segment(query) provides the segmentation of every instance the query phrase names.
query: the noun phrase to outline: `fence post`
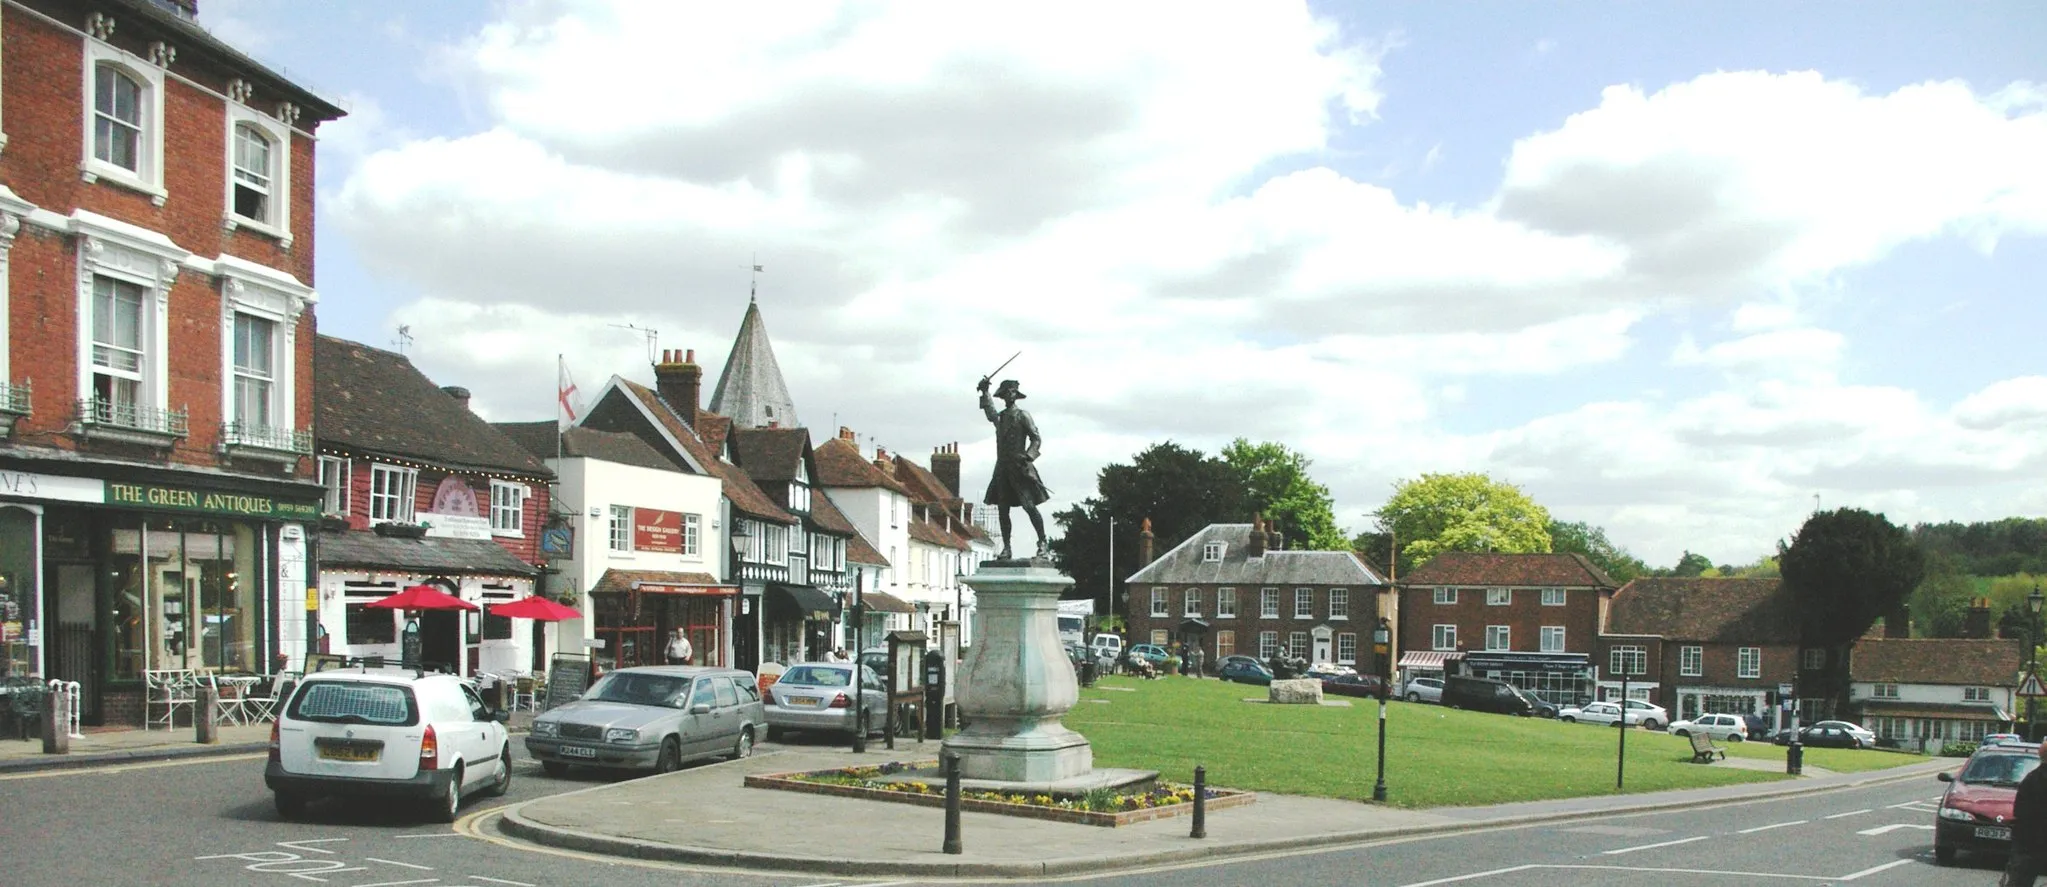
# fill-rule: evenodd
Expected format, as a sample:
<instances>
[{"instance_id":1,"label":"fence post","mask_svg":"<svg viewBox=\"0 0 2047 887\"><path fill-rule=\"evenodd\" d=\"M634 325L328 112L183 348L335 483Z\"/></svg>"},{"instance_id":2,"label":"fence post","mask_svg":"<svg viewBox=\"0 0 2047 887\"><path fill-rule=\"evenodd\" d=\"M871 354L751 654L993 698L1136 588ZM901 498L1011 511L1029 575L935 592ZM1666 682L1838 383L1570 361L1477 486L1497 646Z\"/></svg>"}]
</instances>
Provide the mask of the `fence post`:
<instances>
[{"instance_id":1,"label":"fence post","mask_svg":"<svg viewBox=\"0 0 2047 887\"><path fill-rule=\"evenodd\" d=\"M201 744L217 744L219 740L219 730L217 721L219 704L218 691L214 686L203 686L198 690L195 706L195 723L196 741Z\"/></svg>"},{"instance_id":2,"label":"fence post","mask_svg":"<svg viewBox=\"0 0 2047 887\"><path fill-rule=\"evenodd\" d=\"M1194 790L1191 838L1202 839L1206 837L1205 816L1205 799L1207 792L1204 766L1198 765L1194 771Z\"/></svg>"}]
</instances>

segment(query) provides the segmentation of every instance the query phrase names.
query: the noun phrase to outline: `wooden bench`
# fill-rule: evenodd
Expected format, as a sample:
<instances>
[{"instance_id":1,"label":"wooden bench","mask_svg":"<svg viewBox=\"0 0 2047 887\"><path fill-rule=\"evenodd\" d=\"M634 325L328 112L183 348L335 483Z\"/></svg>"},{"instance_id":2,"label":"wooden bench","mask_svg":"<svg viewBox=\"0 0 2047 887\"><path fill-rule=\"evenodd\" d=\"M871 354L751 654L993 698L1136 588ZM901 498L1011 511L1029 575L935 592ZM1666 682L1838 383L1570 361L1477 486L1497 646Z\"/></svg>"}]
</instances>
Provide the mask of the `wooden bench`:
<instances>
[{"instance_id":1,"label":"wooden bench","mask_svg":"<svg viewBox=\"0 0 2047 887\"><path fill-rule=\"evenodd\" d=\"M1727 753L1724 748L1713 743L1712 739L1708 734L1701 732L1693 732L1689 736L1693 753L1692 762L1697 763L1711 763L1717 754L1719 759L1724 760Z\"/></svg>"}]
</instances>

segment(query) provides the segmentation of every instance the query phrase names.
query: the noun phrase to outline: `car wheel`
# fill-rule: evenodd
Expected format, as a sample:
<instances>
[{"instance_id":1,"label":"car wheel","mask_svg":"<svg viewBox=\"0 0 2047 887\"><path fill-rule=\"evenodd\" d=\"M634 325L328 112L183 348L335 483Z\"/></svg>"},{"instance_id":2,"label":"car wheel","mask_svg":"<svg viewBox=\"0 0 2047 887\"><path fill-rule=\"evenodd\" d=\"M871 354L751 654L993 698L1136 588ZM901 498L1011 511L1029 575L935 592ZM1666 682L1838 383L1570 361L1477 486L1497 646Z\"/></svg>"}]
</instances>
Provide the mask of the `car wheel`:
<instances>
[{"instance_id":1,"label":"car wheel","mask_svg":"<svg viewBox=\"0 0 2047 887\"><path fill-rule=\"evenodd\" d=\"M1561 716L1560 719L1563 723L1576 723L1576 718L1572 716Z\"/></svg>"},{"instance_id":2,"label":"car wheel","mask_svg":"<svg viewBox=\"0 0 2047 887\"><path fill-rule=\"evenodd\" d=\"M288 792L280 791L275 793L274 798L275 807L280 817L288 819L296 818L303 814L307 801L306 796Z\"/></svg>"},{"instance_id":3,"label":"car wheel","mask_svg":"<svg viewBox=\"0 0 2047 887\"><path fill-rule=\"evenodd\" d=\"M1957 852L1955 847L1936 844L1934 848L1934 855L1936 863L1943 866L1953 865L1956 859Z\"/></svg>"},{"instance_id":4,"label":"car wheel","mask_svg":"<svg viewBox=\"0 0 2047 887\"><path fill-rule=\"evenodd\" d=\"M743 729L737 740L730 758L732 760L741 760L751 756L754 746L754 729L750 726Z\"/></svg>"},{"instance_id":5,"label":"car wheel","mask_svg":"<svg viewBox=\"0 0 2047 887\"><path fill-rule=\"evenodd\" d=\"M1730 734L1726 741L1733 743L1738 743L1743 742L1745 738L1742 734Z\"/></svg>"},{"instance_id":6,"label":"car wheel","mask_svg":"<svg viewBox=\"0 0 2047 887\"><path fill-rule=\"evenodd\" d=\"M1641 726L1645 729L1651 731L1655 731L1660 728L1661 724L1653 719L1646 719L1641 722Z\"/></svg>"},{"instance_id":7,"label":"car wheel","mask_svg":"<svg viewBox=\"0 0 2047 887\"><path fill-rule=\"evenodd\" d=\"M1673 735L1680 737L1689 737L1690 734L1688 730L1682 729L1674 731Z\"/></svg>"},{"instance_id":8,"label":"car wheel","mask_svg":"<svg viewBox=\"0 0 2047 887\"><path fill-rule=\"evenodd\" d=\"M1416 692L1409 692L1406 696L1407 701L1411 703L1419 703L1421 699L1420 695Z\"/></svg>"},{"instance_id":9,"label":"car wheel","mask_svg":"<svg viewBox=\"0 0 2047 887\"><path fill-rule=\"evenodd\" d=\"M502 750L498 760L499 771L491 784L486 790L487 797L502 797L508 792L512 781L512 759L508 743Z\"/></svg>"},{"instance_id":10,"label":"car wheel","mask_svg":"<svg viewBox=\"0 0 2047 887\"><path fill-rule=\"evenodd\" d=\"M434 821L445 823L453 823L458 817L462 799L461 785L464 775L462 767L458 765L452 772L451 778L440 796L434 799L434 807L431 812Z\"/></svg>"},{"instance_id":11,"label":"car wheel","mask_svg":"<svg viewBox=\"0 0 2047 887\"><path fill-rule=\"evenodd\" d=\"M559 778L565 776L569 771L569 765L563 762L551 761L543 761L542 764L543 771L549 776Z\"/></svg>"},{"instance_id":12,"label":"car wheel","mask_svg":"<svg viewBox=\"0 0 2047 887\"><path fill-rule=\"evenodd\" d=\"M664 740L658 755L655 767L655 773L669 773L680 769L681 763L679 741L676 737L670 736Z\"/></svg>"}]
</instances>

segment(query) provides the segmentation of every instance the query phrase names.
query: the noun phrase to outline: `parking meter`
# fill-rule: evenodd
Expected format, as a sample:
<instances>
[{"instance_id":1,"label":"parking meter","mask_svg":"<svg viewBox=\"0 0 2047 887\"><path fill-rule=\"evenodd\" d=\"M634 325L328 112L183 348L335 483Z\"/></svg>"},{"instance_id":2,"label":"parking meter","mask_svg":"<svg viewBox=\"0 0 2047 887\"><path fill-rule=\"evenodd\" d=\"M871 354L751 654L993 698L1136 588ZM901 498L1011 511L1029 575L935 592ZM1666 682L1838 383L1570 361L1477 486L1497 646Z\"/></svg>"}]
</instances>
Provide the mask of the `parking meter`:
<instances>
[{"instance_id":1,"label":"parking meter","mask_svg":"<svg viewBox=\"0 0 2047 887\"><path fill-rule=\"evenodd\" d=\"M925 738L943 739L943 719L932 715L943 710L945 691L945 657L940 650L928 650L924 657L924 668L926 707L924 720Z\"/></svg>"}]
</instances>

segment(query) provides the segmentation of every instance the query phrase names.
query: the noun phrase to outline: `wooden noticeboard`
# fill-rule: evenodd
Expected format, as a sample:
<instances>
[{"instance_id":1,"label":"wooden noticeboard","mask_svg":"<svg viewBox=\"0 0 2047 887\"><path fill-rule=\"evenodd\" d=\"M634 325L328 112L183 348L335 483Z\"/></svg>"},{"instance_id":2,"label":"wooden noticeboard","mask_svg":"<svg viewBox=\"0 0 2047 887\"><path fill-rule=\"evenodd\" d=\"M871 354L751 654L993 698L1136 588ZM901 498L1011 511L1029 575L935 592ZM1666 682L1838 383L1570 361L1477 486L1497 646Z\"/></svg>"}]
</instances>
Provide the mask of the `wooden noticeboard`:
<instances>
[{"instance_id":1,"label":"wooden noticeboard","mask_svg":"<svg viewBox=\"0 0 2047 887\"><path fill-rule=\"evenodd\" d=\"M550 709L578 699L589 688L591 663L589 656L565 654L555 654L551 659L548 675L547 691L543 709Z\"/></svg>"}]
</instances>

